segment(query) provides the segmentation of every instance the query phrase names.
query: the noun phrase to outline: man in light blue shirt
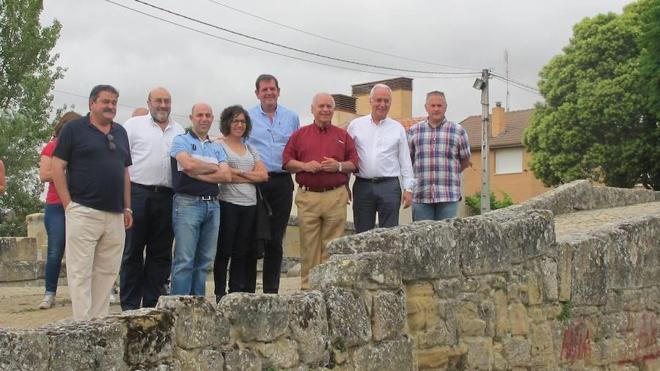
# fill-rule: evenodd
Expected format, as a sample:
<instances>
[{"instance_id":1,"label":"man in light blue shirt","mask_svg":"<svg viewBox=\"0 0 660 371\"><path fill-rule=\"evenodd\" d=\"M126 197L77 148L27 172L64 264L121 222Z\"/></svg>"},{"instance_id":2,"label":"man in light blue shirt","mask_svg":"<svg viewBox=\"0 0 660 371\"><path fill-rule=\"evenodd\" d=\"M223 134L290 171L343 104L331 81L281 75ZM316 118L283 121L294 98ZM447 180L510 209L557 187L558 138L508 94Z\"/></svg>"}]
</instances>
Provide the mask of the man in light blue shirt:
<instances>
[{"instance_id":1,"label":"man in light blue shirt","mask_svg":"<svg viewBox=\"0 0 660 371\"><path fill-rule=\"evenodd\" d=\"M271 239L264 249L263 278L263 293L278 293L283 251L282 243L287 226L291 210L294 185L290 174L282 168L282 154L290 136L300 127L299 118L296 113L282 106L277 104L280 93L278 81L273 75L262 74L257 79L255 85L255 93L260 103L248 111L253 125L251 133L246 142L257 149L268 171L269 181L260 185L263 196L270 204L273 214L270 218ZM256 287L248 287L246 291L254 291ZM251 279L247 282L256 282Z\"/></svg>"}]
</instances>

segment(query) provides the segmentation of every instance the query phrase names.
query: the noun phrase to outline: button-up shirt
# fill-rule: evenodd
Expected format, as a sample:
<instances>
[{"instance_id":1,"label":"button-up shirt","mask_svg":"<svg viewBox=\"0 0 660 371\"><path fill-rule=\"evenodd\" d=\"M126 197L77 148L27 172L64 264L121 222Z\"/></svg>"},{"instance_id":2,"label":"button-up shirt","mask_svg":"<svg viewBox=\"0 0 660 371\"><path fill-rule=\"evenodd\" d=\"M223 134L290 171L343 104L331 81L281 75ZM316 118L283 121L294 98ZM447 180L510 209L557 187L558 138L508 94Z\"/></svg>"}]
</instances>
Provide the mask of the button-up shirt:
<instances>
[{"instance_id":1,"label":"button-up shirt","mask_svg":"<svg viewBox=\"0 0 660 371\"><path fill-rule=\"evenodd\" d=\"M183 127L176 122L170 119L164 131L154 120L151 115L132 117L123 124L128 136L133 164L129 169L131 180L133 182L145 185L172 187L170 151L173 139L176 136L184 133Z\"/></svg>"},{"instance_id":2,"label":"button-up shirt","mask_svg":"<svg viewBox=\"0 0 660 371\"><path fill-rule=\"evenodd\" d=\"M258 105L249 110L249 113L252 124L252 129L249 137L246 142L254 147L259 153L266 167L268 172L284 172L282 161L282 154L287 143L290 137L300 126L298 114L280 105L278 105L272 122L267 113L262 110L261 105Z\"/></svg>"},{"instance_id":3,"label":"button-up shirt","mask_svg":"<svg viewBox=\"0 0 660 371\"><path fill-rule=\"evenodd\" d=\"M461 161L469 159L471 154L467 133L461 125L449 121L445 118L439 127L434 128L425 121L416 124L409 129L407 134L416 180L416 185L412 201L419 203L430 203L459 201L461 197L460 189L461 175Z\"/></svg>"},{"instance_id":4,"label":"button-up shirt","mask_svg":"<svg viewBox=\"0 0 660 371\"><path fill-rule=\"evenodd\" d=\"M374 122L370 114L353 120L348 127L348 132L355 142L360 161L358 176L363 178L386 177L402 177L404 190L413 190L415 182L405 130L402 125L394 120L387 118L377 123Z\"/></svg>"},{"instance_id":5,"label":"button-up shirt","mask_svg":"<svg viewBox=\"0 0 660 371\"><path fill-rule=\"evenodd\" d=\"M304 162L315 161L321 163L327 157L341 162L349 161L358 167L358 155L353 140L344 129L331 125L320 129L315 123L298 129L291 137L283 152L283 163L285 164L292 160ZM333 188L348 182L348 174L341 172L326 172L322 171L315 173L301 171L296 174L296 182L301 185L313 188Z\"/></svg>"}]
</instances>

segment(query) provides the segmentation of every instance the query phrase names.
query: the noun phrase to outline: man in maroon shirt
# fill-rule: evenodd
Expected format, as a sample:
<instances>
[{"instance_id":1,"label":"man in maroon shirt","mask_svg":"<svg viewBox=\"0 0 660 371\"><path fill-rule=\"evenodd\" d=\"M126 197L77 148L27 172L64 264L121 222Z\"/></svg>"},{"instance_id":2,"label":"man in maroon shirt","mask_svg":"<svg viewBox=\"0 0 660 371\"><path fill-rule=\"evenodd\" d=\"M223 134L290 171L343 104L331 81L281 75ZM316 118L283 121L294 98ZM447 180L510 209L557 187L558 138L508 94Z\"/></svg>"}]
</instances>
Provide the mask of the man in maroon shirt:
<instances>
[{"instance_id":1,"label":"man in maroon shirt","mask_svg":"<svg viewBox=\"0 0 660 371\"><path fill-rule=\"evenodd\" d=\"M349 195L346 185L349 178L349 174L357 170L358 156L353 140L344 129L336 127L331 123L335 105L334 99L328 93L319 93L314 96L311 107L311 111L314 117L314 122L297 130L290 138L284 150L282 163L286 170L296 174L295 179L299 186L295 201L298 211L302 261L301 266L301 289L309 288L309 270L328 259L326 246L329 241L343 235L346 221L346 207Z\"/></svg>"}]
</instances>

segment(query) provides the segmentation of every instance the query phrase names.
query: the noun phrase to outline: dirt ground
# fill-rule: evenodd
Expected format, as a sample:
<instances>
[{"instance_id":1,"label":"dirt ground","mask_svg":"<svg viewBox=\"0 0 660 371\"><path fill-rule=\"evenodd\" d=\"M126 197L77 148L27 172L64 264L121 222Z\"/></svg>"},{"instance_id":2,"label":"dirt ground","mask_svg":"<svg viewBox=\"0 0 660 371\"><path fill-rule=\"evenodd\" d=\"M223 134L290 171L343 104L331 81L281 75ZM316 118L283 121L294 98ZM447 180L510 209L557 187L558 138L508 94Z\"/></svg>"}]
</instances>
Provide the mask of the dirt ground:
<instances>
[{"instance_id":1,"label":"dirt ground","mask_svg":"<svg viewBox=\"0 0 660 371\"><path fill-rule=\"evenodd\" d=\"M72 316L70 299L67 286L59 286L55 306L47 310L38 310L38 305L43 297L44 286L34 286L32 287L0 287L0 327L9 328L30 329L65 320L70 320ZM300 277L281 277L280 294L290 294L300 290ZM210 302L215 303L213 294L214 286L212 279L207 282L207 297ZM118 302L110 306L110 313L119 313L121 309ZM261 292L261 279L257 281L257 292Z\"/></svg>"}]
</instances>

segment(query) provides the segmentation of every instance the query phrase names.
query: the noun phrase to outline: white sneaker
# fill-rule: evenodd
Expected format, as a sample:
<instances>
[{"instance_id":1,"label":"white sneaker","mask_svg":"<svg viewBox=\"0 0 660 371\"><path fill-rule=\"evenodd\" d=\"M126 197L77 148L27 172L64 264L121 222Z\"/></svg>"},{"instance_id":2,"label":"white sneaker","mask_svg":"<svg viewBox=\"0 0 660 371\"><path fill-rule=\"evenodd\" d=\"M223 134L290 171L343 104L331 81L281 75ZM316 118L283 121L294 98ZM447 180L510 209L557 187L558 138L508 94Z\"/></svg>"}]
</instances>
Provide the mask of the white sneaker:
<instances>
[{"instance_id":1,"label":"white sneaker","mask_svg":"<svg viewBox=\"0 0 660 371\"><path fill-rule=\"evenodd\" d=\"M43 299L39 305L39 309L48 309L52 308L55 304L55 296L50 294L46 294Z\"/></svg>"}]
</instances>

